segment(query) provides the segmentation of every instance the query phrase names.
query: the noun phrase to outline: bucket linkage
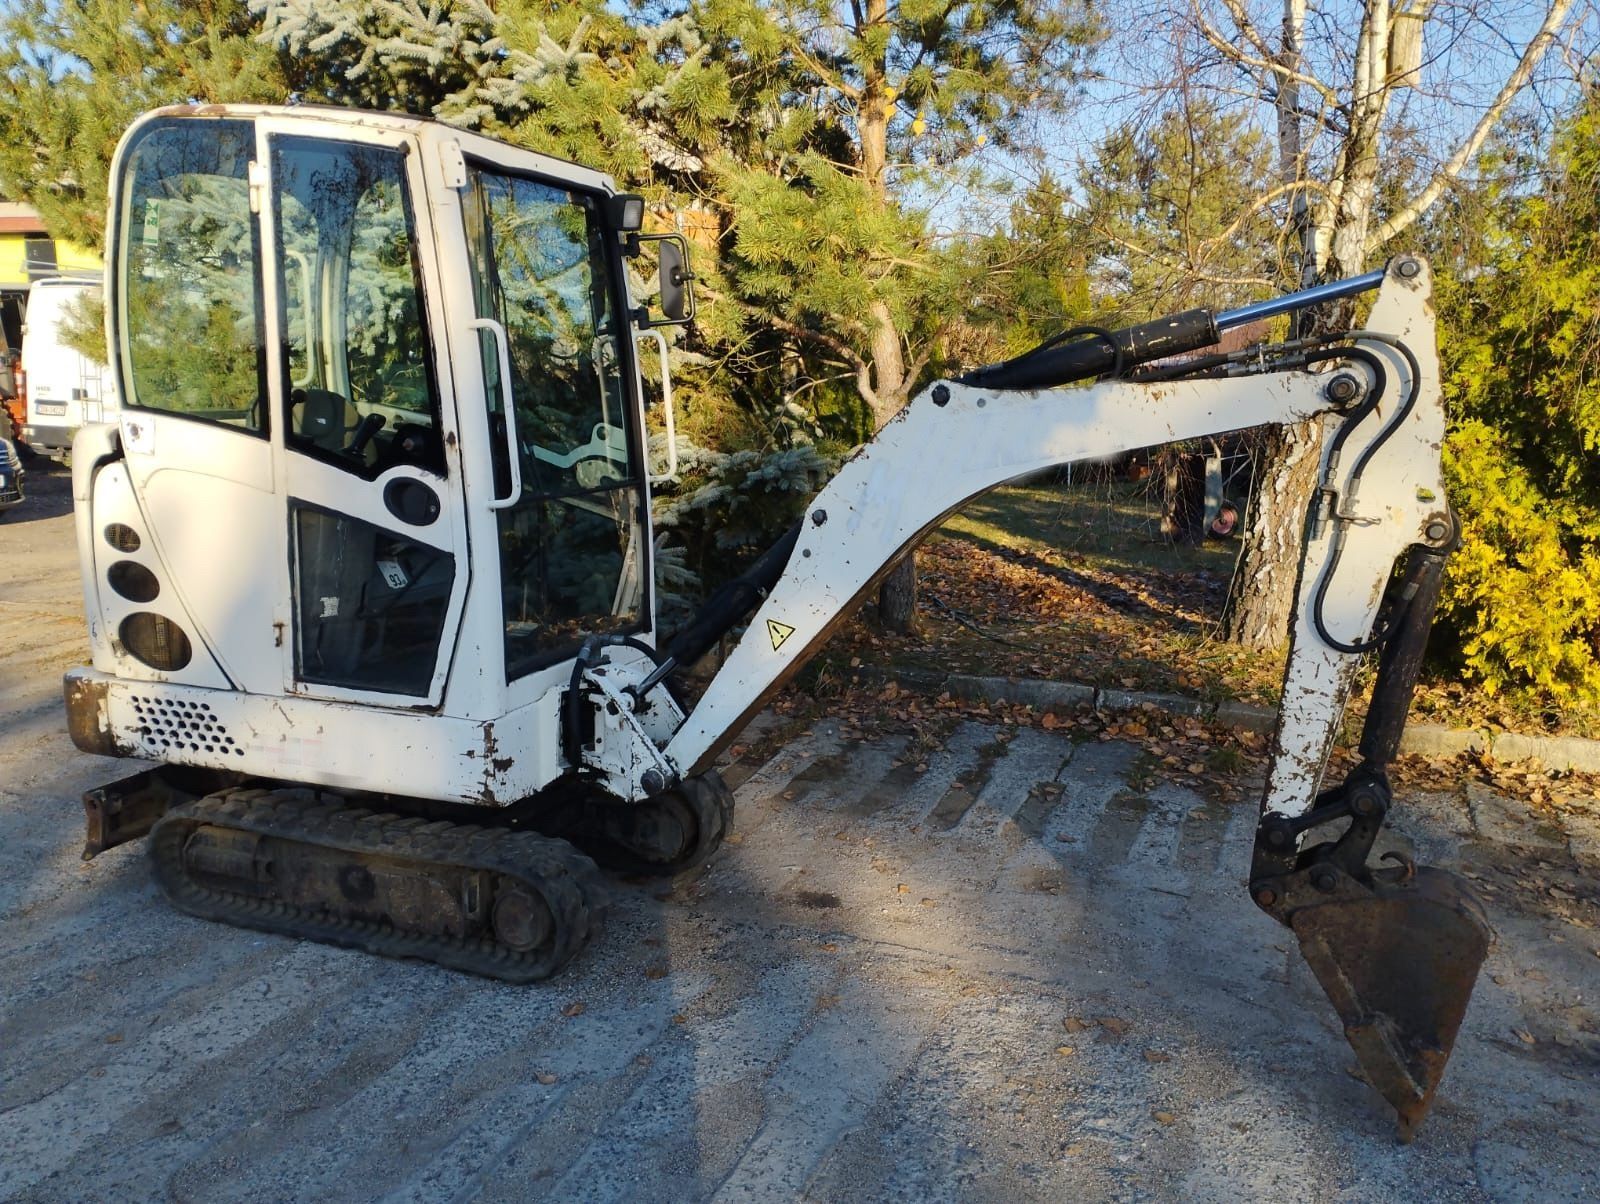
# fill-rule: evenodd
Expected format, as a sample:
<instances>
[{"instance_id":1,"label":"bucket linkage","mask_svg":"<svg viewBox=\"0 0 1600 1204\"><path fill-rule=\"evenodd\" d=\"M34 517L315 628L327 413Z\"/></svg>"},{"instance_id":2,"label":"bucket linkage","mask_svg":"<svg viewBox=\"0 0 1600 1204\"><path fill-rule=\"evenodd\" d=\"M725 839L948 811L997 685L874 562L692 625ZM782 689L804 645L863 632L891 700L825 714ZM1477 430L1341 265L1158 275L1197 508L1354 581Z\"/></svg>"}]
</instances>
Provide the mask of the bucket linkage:
<instances>
[{"instance_id":1,"label":"bucket linkage","mask_svg":"<svg viewBox=\"0 0 1600 1204\"><path fill-rule=\"evenodd\" d=\"M1363 761L1340 786L1320 794L1313 807L1300 816L1265 814L1258 828L1249 889L1257 905L1294 931L1304 957L1334 1007L1369 1082L1397 1111L1401 1139L1409 1142L1429 1110L1465 1014L1475 981L1493 938L1483 905L1458 875L1417 864L1399 852L1384 852L1377 867L1368 863L1393 798L1386 769L1397 752L1437 598L1446 550L1413 547L1402 589L1404 612L1382 653L1360 746ZM1303 837L1343 820L1349 823L1338 837L1307 845Z\"/></svg>"}]
</instances>

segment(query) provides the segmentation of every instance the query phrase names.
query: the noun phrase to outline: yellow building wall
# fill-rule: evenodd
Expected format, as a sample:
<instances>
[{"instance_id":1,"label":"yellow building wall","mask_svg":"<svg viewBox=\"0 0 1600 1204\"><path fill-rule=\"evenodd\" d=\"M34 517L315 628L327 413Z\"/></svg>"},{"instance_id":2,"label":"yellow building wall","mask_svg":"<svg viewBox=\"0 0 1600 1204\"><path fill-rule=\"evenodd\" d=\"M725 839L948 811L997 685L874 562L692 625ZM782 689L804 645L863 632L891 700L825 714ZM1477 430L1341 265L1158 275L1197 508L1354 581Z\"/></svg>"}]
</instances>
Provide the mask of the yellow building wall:
<instances>
[{"instance_id":1,"label":"yellow building wall","mask_svg":"<svg viewBox=\"0 0 1600 1204\"><path fill-rule=\"evenodd\" d=\"M0 287L9 288L25 287L28 281L28 275L26 270L25 241L24 237L19 235L0 235Z\"/></svg>"},{"instance_id":2,"label":"yellow building wall","mask_svg":"<svg viewBox=\"0 0 1600 1204\"><path fill-rule=\"evenodd\" d=\"M30 281L27 265L26 244L29 237L21 234L0 234L0 288L13 289L25 289ZM57 271L66 274L99 273L103 268L101 258L90 251L65 240L55 240Z\"/></svg>"},{"instance_id":3,"label":"yellow building wall","mask_svg":"<svg viewBox=\"0 0 1600 1204\"><path fill-rule=\"evenodd\" d=\"M104 270L102 258L89 250L69 241L57 239L55 243L58 267L61 272L71 274L100 273Z\"/></svg>"}]
</instances>

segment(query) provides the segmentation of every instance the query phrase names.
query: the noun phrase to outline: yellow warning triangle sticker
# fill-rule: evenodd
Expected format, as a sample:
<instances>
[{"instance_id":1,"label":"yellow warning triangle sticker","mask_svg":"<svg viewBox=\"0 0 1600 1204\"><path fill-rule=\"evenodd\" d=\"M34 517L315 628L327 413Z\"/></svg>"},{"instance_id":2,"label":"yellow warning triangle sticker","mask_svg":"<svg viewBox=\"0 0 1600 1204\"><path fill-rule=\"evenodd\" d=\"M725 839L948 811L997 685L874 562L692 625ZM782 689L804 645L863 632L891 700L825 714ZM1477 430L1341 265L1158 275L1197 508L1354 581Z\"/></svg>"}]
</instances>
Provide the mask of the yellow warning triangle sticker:
<instances>
[{"instance_id":1,"label":"yellow warning triangle sticker","mask_svg":"<svg viewBox=\"0 0 1600 1204\"><path fill-rule=\"evenodd\" d=\"M777 652L795 631L794 627L768 618L766 625L773 650Z\"/></svg>"}]
</instances>

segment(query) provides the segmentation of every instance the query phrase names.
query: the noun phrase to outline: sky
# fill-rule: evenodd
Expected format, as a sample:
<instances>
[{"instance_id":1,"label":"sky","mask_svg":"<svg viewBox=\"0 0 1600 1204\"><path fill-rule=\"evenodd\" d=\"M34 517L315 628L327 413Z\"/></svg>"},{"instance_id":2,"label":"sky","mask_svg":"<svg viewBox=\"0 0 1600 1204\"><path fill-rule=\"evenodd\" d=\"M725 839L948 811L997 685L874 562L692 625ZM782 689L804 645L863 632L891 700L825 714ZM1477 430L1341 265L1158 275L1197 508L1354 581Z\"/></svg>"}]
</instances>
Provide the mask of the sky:
<instances>
[{"instance_id":1,"label":"sky","mask_svg":"<svg viewBox=\"0 0 1600 1204\"><path fill-rule=\"evenodd\" d=\"M992 147L971 149L961 162L964 169L979 164L993 177L1021 191L1046 171L1069 183L1092 166L1096 146L1118 125L1143 122L1175 98L1170 86L1184 57L1215 56L1208 48L1195 44L1190 12L1205 10L1219 29L1234 32L1216 0L1133 0L1105 9L1116 30L1090 61L1095 77L1085 82L1078 102L1068 114L1043 121L1038 132L1043 154L1023 157ZM1468 134L1537 29L1547 8L1543 0L1437 3L1425 33L1420 87L1398 91L1390 122L1409 130L1408 163L1416 169L1443 159ZM1579 51L1552 49L1512 112L1538 126L1571 105L1577 96L1573 63L1600 46L1595 0L1579 0L1569 39ZM1349 80L1351 55L1363 5L1349 0L1310 0L1305 53L1319 78ZM953 175L921 185L916 196L933 214L935 227L948 234L992 228L1008 207L1009 193L969 189ZM1196 82L1196 92L1222 104L1253 109L1266 132L1273 133L1271 107L1243 96L1243 79L1236 72L1216 70ZM1271 0L1245 0L1264 36L1275 36L1283 7Z\"/></svg>"}]
</instances>

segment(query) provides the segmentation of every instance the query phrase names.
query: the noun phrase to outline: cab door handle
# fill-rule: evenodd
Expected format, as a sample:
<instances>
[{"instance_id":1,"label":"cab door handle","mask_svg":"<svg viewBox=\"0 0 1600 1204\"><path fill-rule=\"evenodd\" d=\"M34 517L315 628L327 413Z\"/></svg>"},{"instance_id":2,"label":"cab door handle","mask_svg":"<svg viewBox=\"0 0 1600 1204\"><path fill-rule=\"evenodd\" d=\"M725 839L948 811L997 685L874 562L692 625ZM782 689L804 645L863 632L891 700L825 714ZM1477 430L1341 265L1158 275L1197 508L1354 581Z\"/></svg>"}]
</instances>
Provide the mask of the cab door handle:
<instances>
[{"instance_id":1,"label":"cab door handle","mask_svg":"<svg viewBox=\"0 0 1600 1204\"><path fill-rule=\"evenodd\" d=\"M520 501L522 490L519 443L516 432L512 391L508 335L503 325L493 318L475 318L467 323L468 328L477 331L488 330L492 332L497 348L500 376L500 385L508 459L510 489L506 498L492 497L488 504L489 510L507 509Z\"/></svg>"}]
</instances>

